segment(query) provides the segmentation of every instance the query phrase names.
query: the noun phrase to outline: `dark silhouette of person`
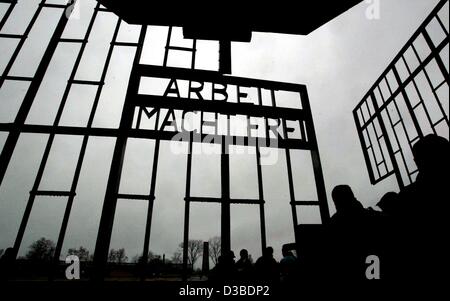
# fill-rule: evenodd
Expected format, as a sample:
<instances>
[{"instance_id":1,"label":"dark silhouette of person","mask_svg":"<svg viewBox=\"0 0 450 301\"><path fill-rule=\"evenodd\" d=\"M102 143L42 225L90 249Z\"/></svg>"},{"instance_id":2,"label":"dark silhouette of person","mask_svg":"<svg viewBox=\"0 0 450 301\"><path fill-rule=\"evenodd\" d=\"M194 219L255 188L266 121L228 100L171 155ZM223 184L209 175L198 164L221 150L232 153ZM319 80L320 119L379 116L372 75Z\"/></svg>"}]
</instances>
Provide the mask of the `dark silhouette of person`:
<instances>
[{"instance_id":1,"label":"dark silhouette of person","mask_svg":"<svg viewBox=\"0 0 450 301\"><path fill-rule=\"evenodd\" d=\"M367 211L355 197L351 188L347 185L337 185L332 192L332 197L336 208L336 212L331 218L329 222L327 231L329 247L328 246L329 276L350 279L362 279L365 275L364 266L368 251L369 246L368 229L368 215Z\"/></svg>"},{"instance_id":2,"label":"dark silhouette of person","mask_svg":"<svg viewBox=\"0 0 450 301\"><path fill-rule=\"evenodd\" d=\"M407 187L401 195L402 197L406 197L408 201L408 214L416 215L417 214L423 215L424 210L428 213L425 217L428 222L439 221L435 218L440 215L445 218L446 212L442 212L442 209L448 209L447 194L449 159L449 143L446 139L436 135L428 135L417 142L412 149L414 159L418 169L418 174L415 182Z\"/></svg>"},{"instance_id":3,"label":"dark silhouette of person","mask_svg":"<svg viewBox=\"0 0 450 301\"><path fill-rule=\"evenodd\" d=\"M364 214L364 208L360 202L356 199L351 188L347 185L338 185L333 189L332 194L333 201L336 209L336 213L331 217L330 224L334 226L340 226L351 225L356 222L358 222L363 218Z\"/></svg>"},{"instance_id":4,"label":"dark silhouette of person","mask_svg":"<svg viewBox=\"0 0 450 301\"><path fill-rule=\"evenodd\" d=\"M449 224L447 215L449 208L447 191L449 163L449 143L445 138L435 135L427 135L414 144L412 151L418 171L416 181L403 189L399 195L400 199L398 213L395 217L399 223L400 238L397 245L399 252L397 258L400 263L397 272L399 277L419 279L437 279L447 270L448 264L446 259L449 249L445 240L448 235Z\"/></svg>"},{"instance_id":5,"label":"dark silhouette of person","mask_svg":"<svg viewBox=\"0 0 450 301\"><path fill-rule=\"evenodd\" d=\"M234 252L230 250L219 256L217 265L210 271L209 280L213 282L223 282L227 281L236 280L237 274L234 257L235 258Z\"/></svg>"},{"instance_id":6,"label":"dark silhouette of person","mask_svg":"<svg viewBox=\"0 0 450 301\"><path fill-rule=\"evenodd\" d=\"M242 280L248 280L252 278L253 270L253 266L251 261L250 260L248 252L245 248L240 251L240 259L236 262L235 267L237 271L237 279Z\"/></svg>"},{"instance_id":7,"label":"dark silhouette of person","mask_svg":"<svg viewBox=\"0 0 450 301\"><path fill-rule=\"evenodd\" d=\"M298 261L297 259L289 249L285 246L283 246L282 249L282 253L283 257L280 262L280 271L281 279L279 279L283 282L293 282L297 277L298 273Z\"/></svg>"},{"instance_id":8,"label":"dark silhouette of person","mask_svg":"<svg viewBox=\"0 0 450 301\"><path fill-rule=\"evenodd\" d=\"M381 211L369 211L368 222L369 231L371 238L371 243L369 248L371 255L377 255L382 263L381 276L382 279L393 279L394 268L398 259L398 255L396 254L398 251L397 242L398 238L402 233L398 231L399 227L399 222L396 218L401 210L400 198L398 193L391 191L386 193L385 193L377 204Z\"/></svg>"},{"instance_id":9,"label":"dark silhouette of person","mask_svg":"<svg viewBox=\"0 0 450 301\"><path fill-rule=\"evenodd\" d=\"M381 209L383 214L386 216L394 216L399 213L395 212L399 209L399 194L391 191L392 192L388 192L385 194L383 196L377 204L377 206Z\"/></svg>"},{"instance_id":10,"label":"dark silhouette of person","mask_svg":"<svg viewBox=\"0 0 450 301\"><path fill-rule=\"evenodd\" d=\"M274 282L279 282L280 278L279 266L277 261L273 258L273 247L266 247L263 252L263 255L256 261L255 265L255 269L256 275L259 280Z\"/></svg>"}]
</instances>

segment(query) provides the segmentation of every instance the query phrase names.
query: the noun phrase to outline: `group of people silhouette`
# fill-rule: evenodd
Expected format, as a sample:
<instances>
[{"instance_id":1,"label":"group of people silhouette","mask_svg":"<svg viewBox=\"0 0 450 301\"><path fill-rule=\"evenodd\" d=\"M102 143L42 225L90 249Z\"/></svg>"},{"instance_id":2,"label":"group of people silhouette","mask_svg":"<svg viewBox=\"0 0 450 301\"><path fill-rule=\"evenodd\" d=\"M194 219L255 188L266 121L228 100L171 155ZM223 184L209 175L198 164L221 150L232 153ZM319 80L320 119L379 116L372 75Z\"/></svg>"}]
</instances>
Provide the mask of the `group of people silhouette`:
<instances>
[{"instance_id":1,"label":"group of people silhouette","mask_svg":"<svg viewBox=\"0 0 450 301\"><path fill-rule=\"evenodd\" d=\"M283 259L278 263L273 257L273 249L269 247L265 249L262 255L253 266L248 259L248 253L245 249L240 252L240 258L235 264L234 253L230 251L221 256L217 265L211 272L210 280L235 280L250 279L274 281L288 281L300 278L343 279L439 279L446 271L448 266L446 256L449 252L445 239L448 230L448 202L446 194L448 178L448 167L449 143L446 139L436 135L427 135L414 144L412 151L418 172L415 182L403 188L398 192L387 192L377 204L381 211L370 208L365 208L355 196L349 185L338 185L331 192L336 211L329 221L317 227L299 228L297 232L297 258L287 250L283 250ZM377 258L377 275L373 278L367 278L368 258Z\"/></svg>"},{"instance_id":2,"label":"group of people silhouette","mask_svg":"<svg viewBox=\"0 0 450 301\"><path fill-rule=\"evenodd\" d=\"M448 202L446 194L448 178L448 167L449 143L446 139L436 135L426 135L411 148L418 171L416 181L397 192L387 192L377 204L381 211L365 208L355 197L351 188L347 185L336 186L332 192L332 198L336 208L336 212L325 226L322 237L323 242L317 246L324 249L317 252L319 258L313 258L321 262L318 276L325 276L358 279L367 279L368 256L377 256L379 274L377 279L438 279L446 272L448 248L444 240L448 231Z\"/></svg>"},{"instance_id":3,"label":"group of people silhouette","mask_svg":"<svg viewBox=\"0 0 450 301\"><path fill-rule=\"evenodd\" d=\"M263 252L262 256L253 264L253 263L246 249L241 249L239 261L235 262L235 256L233 251L226 252L218 258L218 262L215 267L210 271L209 280L214 282L236 280L241 281L254 280L258 280L274 282L287 282L293 280L298 269L298 261L291 251L284 247L282 250L283 257L280 262L276 261L273 256L274 251L272 247L266 247Z\"/></svg>"}]
</instances>

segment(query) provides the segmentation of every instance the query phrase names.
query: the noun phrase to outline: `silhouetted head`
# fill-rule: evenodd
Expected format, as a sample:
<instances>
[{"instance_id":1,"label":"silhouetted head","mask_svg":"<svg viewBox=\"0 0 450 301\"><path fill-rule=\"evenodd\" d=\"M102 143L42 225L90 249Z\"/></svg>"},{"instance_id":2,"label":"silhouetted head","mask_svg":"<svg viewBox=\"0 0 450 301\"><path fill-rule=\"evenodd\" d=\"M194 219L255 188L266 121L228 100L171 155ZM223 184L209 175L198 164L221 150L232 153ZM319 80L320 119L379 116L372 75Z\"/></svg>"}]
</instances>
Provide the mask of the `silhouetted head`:
<instances>
[{"instance_id":1,"label":"silhouetted head","mask_svg":"<svg viewBox=\"0 0 450 301\"><path fill-rule=\"evenodd\" d=\"M395 192L388 192L383 196L377 204L378 207L385 213L391 213L396 206L398 206L398 194Z\"/></svg>"},{"instance_id":2,"label":"silhouetted head","mask_svg":"<svg viewBox=\"0 0 450 301\"><path fill-rule=\"evenodd\" d=\"M412 149L413 155L417 166L420 173L429 175L437 172L440 170L447 172L448 164L449 142L445 138L435 135L431 134L426 136L415 143Z\"/></svg>"},{"instance_id":3,"label":"silhouetted head","mask_svg":"<svg viewBox=\"0 0 450 301\"><path fill-rule=\"evenodd\" d=\"M338 212L349 211L362 207L360 203L357 201L351 189L348 185L339 185L334 188L332 192L332 196L336 209Z\"/></svg>"},{"instance_id":4,"label":"silhouetted head","mask_svg":"<svg viewBox=\"0 0 450 301\"><path fill-rule=\"evenodd\" d=\"M234 262L235 255L233 251L231 250L225 253L225 260L228 262Z\"/></svg>"},{"instance_id":5,"label":"silhouetted head","mask_svg":"<svg viewBox=\"0 0 450 301\"><path fill-rule=\"evenodd\" d=\"M240 252L240 257L243 259L247 259L248 257L248 251L246 249L242 249Z\"/></svg>"},{"instance_id":6,"label":"silhouetted head","mask_svg":"<svg viewBox=\"0 0 450 301\"><path fill-rule=\"evenodd\" d=\"M273 257L273 251L274 251L272 247L266 247L264 250L263 256L266 257Z\"/></svg>"}]
</instances>

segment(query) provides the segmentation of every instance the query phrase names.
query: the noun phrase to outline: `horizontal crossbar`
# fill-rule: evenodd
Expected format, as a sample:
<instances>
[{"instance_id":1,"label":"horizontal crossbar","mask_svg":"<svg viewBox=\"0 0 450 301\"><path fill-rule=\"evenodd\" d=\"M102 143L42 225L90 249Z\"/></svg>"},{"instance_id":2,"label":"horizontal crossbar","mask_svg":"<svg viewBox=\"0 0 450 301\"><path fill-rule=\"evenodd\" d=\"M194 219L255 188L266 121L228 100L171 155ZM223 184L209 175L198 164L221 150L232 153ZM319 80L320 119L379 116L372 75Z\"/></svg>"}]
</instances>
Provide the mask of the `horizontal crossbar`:
<instances>
[{"instance_id":1,"label":"horizontal crossbar","mask_svg":"<svg viewBox=\"0 0 450 301\"><path fill-rule=\"evenodd\" d=\"M45 196L60 197L64 197L75 196L76 194L75 192L65 191L51 191L39 190L37 191L30 191L31 196L32 195L39 196Z\"/></svg>"},{"instance_id":2,"label":"horizontal crossbar","mask_svg":"<svg viewBox=\"0 0 450 301\"><path fill-rule=\"evenodd\" d=\"M118 194L117 197L119 199L140 200L154 200L155 198L154 196L148 195L144 195L126 194Z\"/></svg>"},{"instance_id":3,"label":"horizontal crossbar","mask_svg":"<svg viewBox=\"0 0 450 301\"><path fill-rule=\"evenodd\" d=\"M104 137L111 137L115 138L124 135L130 138L150 139L173 140L175 136L179 137L180 133L176 132L155 130L133 129L126 131L122 131L118 129L108 128L90 128L66 126L36 125L27 125L17 126L12 123L0 123L0 131L18 131L26 133L58 134L65 135L80 135ZM283 149L293 149L312 150L314 146L310 143L302 140L290 139L267 139L262 142L258 143L256 138L251 138L240 136L227 136L207 134L201 134L190 132L185 132L188 139L182 140L185 142L189 141L189 134L194 142L214 143L219 144L223 141L220 139L229 139L230 145L253 146L259 145L270 148Z\"/></svg>"},{"instance_id":4,"label":"horizontal crossbar","mask_svg":"<svg viewBox=\"0 0 450 301\"><path fill-rule=\"evenodd\" d=\"M135 47L139 46L139 43L125 42L112 42L111 45L118 46L131 47Z\"/></svg>"},{"instance_id":5,"label":"horizontal crossbar","mask_svg":"<svg viewBox=\"0 0 450 301\"><path fill-rule=\"evenodd\" d=\"M186 196L185 201L193 202L214 203L221 203L225 200L221 198L205 197L187 197ZM229 203L234 204L265 204L264 200L248 199L231 199L230 198Z\"/></svg>"},{"instance_id":6,"label":"horizontal crossbar","mask_svg":"<svg viewBox=\"0 0 450 301\"><path fill-rule=\"evenodd\" d=\"M0 33L0 38L7 38L20 39L28 37L25 35L14 34Z\"/></svg>"},{"instance_id":7,"label":"horizontal crossbar","mask_svg":"<svg viewBox=\"0 0 450 301\"><path fill-rule=\"evenodd\" d=\"M321 204L317 201L313 201L307 200L309 201L296 201L290 202L291 205L302 206L318 206Z\"/></svg>"}]
</instances>

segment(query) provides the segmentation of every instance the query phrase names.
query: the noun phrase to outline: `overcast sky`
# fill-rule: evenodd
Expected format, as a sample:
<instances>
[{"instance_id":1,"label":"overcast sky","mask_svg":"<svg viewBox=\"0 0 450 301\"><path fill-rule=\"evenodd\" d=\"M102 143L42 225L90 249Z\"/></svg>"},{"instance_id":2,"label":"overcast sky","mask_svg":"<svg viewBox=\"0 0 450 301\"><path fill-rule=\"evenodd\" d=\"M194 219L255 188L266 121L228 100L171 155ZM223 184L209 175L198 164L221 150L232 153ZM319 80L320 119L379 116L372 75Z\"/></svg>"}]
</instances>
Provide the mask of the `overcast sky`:
<instances>
[{"instance_id":1,"label":"overcast sky","mask_svg":"<svg viewBox=\"0 0 450 301\"><path fill-rule=\"evenodd\" d=\"M367 4L363 2L307 36L254 33L250 43L232 43L232 75L307 85L316 129L331 213L335 212L329 195L336 184L349 184L365 207L373 206L386 191L398 189L393 177L374 187L370 184L352 115L352 110L437 3L439 0L380 0L380 19L370 21L366 16ZM63 250L83 245L93 252L114 142L111 138L90 138ZM170 257L182 240L183 230L186 156L173 154L168 142L162 142L150 246L153 252ZM12 246L47 139L46 135L26 134L21 136L0 191L0 249ZM293 242L293 230L284 153L280 150L277 163L263 168L268 246L273 245L279 260L282 244ZM78 49L77 45L63 44L59 46L27 120L31 124L52 124ZM118 125L133 53L132 48L121 48L114 52L93 126L114 127ZM144 201L118 201L111 248L125 247L130 258L142 251L147 205ZM82 138L57 136L40 188L44 190L68 190ZM128 145L120 193L148 194L150 180L154 141L139 141L131 139ZM43 236L56 241L66 202L64 198L40 197L36 200L20 252L22 256L31 242ZM98 80L116 20L114 16L102 12L96 23L75 79ZM47 9L42 14L9 75L32 76L45 45L59 17L54 11ZM241 248L247 248L255 259L260 256L259 208L254 205L232 205L232 248L237 254ZM192 195L197 196L220 196L220 155L199 156L194 156ZM257 198L257 189L255 159L252 155L231 155L231 183L232 197ZM205 240L220 234L220 206L216 204L191 204L190 238ZM85 126L95 91L92 87L78 86L71 90L60 124ZM303 152L292 152L296 199L316 199L310 165ZM27 87L27 83L7 81L0 91L0 122L12 122ZM36 7L38 0L21 0L1 33L22 33ZM95 0L82 0L78 18L71 19L63 37L81 38L91 14ZM159 45L164 37L165 28L149 28L149 36L141 63L158 63L162 49ZM217 66L217 44L203 42L199 45L198 64L213 69ZM0 39L0 73L4 69L14 48L14 41ZM309 208L298 208L301 223L320 223L318 212ZM119 41L137 41L136 28L129 27L120 32ZM6 139L6 133L0 132L0 148ZM0 4L0 17L4 14L6 5ZM184 58L175 57L175 65Z\"/></svg>"}]
</instances>

